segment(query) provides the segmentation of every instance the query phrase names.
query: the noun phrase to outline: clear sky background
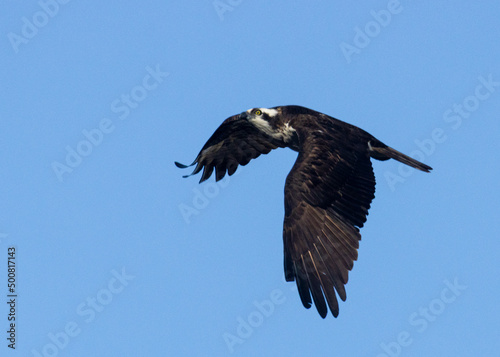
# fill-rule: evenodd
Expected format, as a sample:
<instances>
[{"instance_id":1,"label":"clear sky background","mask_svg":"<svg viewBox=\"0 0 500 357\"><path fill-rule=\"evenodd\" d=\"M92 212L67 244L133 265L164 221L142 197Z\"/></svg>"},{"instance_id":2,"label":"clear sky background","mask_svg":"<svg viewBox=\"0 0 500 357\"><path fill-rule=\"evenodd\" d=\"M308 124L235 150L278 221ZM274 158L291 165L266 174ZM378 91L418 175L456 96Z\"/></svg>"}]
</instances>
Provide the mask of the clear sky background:
<instances>
[{"instance_id":1,"label":"clear sky background","mask_svg":"<svg viewBox=\"0 0 500 357\"><path fill-rule=\"evenodd\" d=\"M38 1L3 1L0 13L0 188L0 356L493 356L500 350L499 300L499 165L498 142L500 131L500 4L496 1L467 2L365 1L361 4L344 1L190 1L95 2L42 0ZM387 144L420 159L435 169L431 174L407 170L394 161L373 163L378 187L362 237L358 258L347 285L347 301L340 304L340 316L321 319L315 309L304 310L293 284L284 281L282 240L284 182L297 154L282 148L251 162L228 180L198 184L199 176L185 179L172 162L190 163L223 119L252 107L267 107L292 104L304 105L359 126ZM7 249L16 247L16 353L8 347Z\"/></svg>"}]
</instances>

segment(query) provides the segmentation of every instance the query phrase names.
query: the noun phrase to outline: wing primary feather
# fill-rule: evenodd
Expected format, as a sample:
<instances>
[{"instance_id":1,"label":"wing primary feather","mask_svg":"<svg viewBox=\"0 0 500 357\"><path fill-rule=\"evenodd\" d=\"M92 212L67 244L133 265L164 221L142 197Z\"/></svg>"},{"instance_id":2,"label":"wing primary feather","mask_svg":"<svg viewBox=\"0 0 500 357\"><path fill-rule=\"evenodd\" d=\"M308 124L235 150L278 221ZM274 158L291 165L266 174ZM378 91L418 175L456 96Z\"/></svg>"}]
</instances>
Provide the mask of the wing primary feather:
<instances>
[{"instance_id":1,"label":"wing primary feather","mask_svg":"<svg viewBox=\"0 0 500 357\"><path fill-rule=\"evenodd\" d=\"M310 291L316 307L318 312L322 318L325 318L327 314L327 308L325 300L321 288L322 282L320 274L318 271L317 266L312 255L311 251L308 251L305 256L302 257L305 267L306 265L307 278Z\"/></svg>"},{"instance_id":2,"label":"wing primary feather","mask_svg":"<svg viewBox=\"0 0 500 357\"><path fill-rule=\"evenodd\" d=\"M321 233L316 235L320 245L314 244L314 247L320 260L322 261L330 280L329 284L333 284L340 298L345 301L346 297L346 293L344 285L347 281L341 281L347 276L347 270L339 265L339 257L343 257L342 250L339 251L335 244L330 240L329 235L333 234L328 229L324 220L316 215L310 214L309 217L311 217L313 226L317 227L321 229ZM325 295L330 306L330 300L326 294ZM335 302L337 310L338 310L338 303ZM323 284L323 290L326 290L325 286Z\"/></svg>"},{"instance_id":3,"label":"wing primary feather","mask_svg":"<svg viewBox=\"0 0 500 357\"><path fill-rule=\"evenodd\" d=\"M200 181L200 183L208 179L212 174L214 169L214 165L212 164L208 164L204 166L202 175ZM194 172L193 173L194 175Z\"/></svg>"},{"instance_id":4,"label":"wing primary feather","mask_svg":"<svg viewBox=\"0 0 500 357\"><path fill-rule=\"evenodd\" d=\"M315 244L316 254L321 262L324 269L322 281L322 288L331 312L337 318L339 311L338 301L336 297L336 289L337 293L342 300L345 301L345 289L338 279L335 273L331 269L328 264L329 261L333 267L335 263L331 258L327 252L320 252L320 248L325 246L321 240L321 246L319 247ZM323 279L325 280L323 283Z\"/></svg>"},{"instance_id":5,"label":"wing primary feather","mask_svg":"<svg viewBox=\"0 0 500 357\"><path fill-rule=\"evenodd\" d=\"M226 165L222 164L220 164L215 166L216 174L216 182L219 181L225 176L226 172Z\"/></svg>"},{"instance_id":6,"label":"wing primary feather","mask_svg":"<svg viewBox=\"0 0 500 357\"><path fill-rule=\"evenodd\" d=\"M192 164L188 165L183 164L176 161L173 163L179 168L183 168L181 169L187 168L194 165L196 162L195 160Z\"/></svg>"},{"instance_id":7,"label":"wing primary feather","mask_svg":"<svg viewBox=\"0 0 500 357\"><path fill-rule=\"evenodd\" d=\"M346 301L346 293L344 283L341 279L342 279L342 268L338 266L336 259L332 255L329 251L324 241L318 236L321 245L320 247L316 246L315 247L327 270L330 276L332 283L335 288L337 293L342 300L342 301ZM338 302L337 304L337 310L338 308Z\"/></svg>"},{"instance_id":8,"label":"wing primary feather","mask_svg":"<svg viewBox=\"0 0 500 357\"><path fill-rule=\"evenodd\" d=\"M228 175L231 176L236 172L238 165L238 163L234 161L230 161L232 162L228 163L228 169L227 167L228 173Z\"/></svg>"},{"instance_id":9,"label":"wing primary feather","mask_svg":"<svg viewBox=\"0 0 500 357\"><path fill-rule=\"evenodd\" d=\"M303 269L303 261L301 260L300 262L294 261L294 265L296 281L299 294L302 303L305 308L309 309L312 305L312 301L309 290L307 282L307 275Z\"/></svg>"},{"instance_id":10,"label":"wing primary feather","mask_svg":"<svg viewBox=\"0 0 500 357\"><path fill-rule=\"evenodd\" d=\"M193 164L197 164L197 165L191 174L184 175L181 177L186 178L196 174L201 171L201 170L204 166L199 162L195 161L194 163L188 166L185 167L189 167L195 165Z\"/></svg>"}]
</instances>

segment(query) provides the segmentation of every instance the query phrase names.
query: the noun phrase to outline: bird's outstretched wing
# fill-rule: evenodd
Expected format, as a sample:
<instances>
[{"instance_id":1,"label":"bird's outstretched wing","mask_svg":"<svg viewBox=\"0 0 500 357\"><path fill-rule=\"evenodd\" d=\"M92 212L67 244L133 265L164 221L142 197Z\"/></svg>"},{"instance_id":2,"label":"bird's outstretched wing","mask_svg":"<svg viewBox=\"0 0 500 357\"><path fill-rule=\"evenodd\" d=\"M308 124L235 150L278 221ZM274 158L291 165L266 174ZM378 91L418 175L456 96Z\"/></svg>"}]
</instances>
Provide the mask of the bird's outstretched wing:
<instances>
[{"instance_id":1,"label":"bird's outstretched wing","mask_svg":"<svg viewBox=\"0 0 500 357\"><path fill-rule=\"evenodd\" d=\"M346 141L346 137L336 137L335 133L320 131L304 140L297 160L287 178L285 188L285 214L283 236L285 277L287 281L296 281L301 301L306 308L310 307L313 300L319 313L323 318L327 315L328 305L333 315L337 318L339 310L336 294L345 302L346 296L345 285L348 280L348 274L357 258L360 236L359 229L364 224L375 190L375 180L365 140L352 140ZM335 143L355 146L345 147ZM329 148L323 147L328 142Z\"/></svg>"},{"instance_id":2,"label":"bird's outstretched wing","mask_svg":"<svg viewBox=\"0 0 500 357\"><path fill-rule=\"evenodd\" d=\"M194 161L191 165L185 165L175 162L177 167L184 168L197 164L193 172L185 177L199 173L203 169L200 183L208 179L212 174L215 168L217 182L225 176L226 172L230 175L234 173L239 165L245 166L251 159L255 159L262 154L267 154L273 149L284 146L280 142L261 132L245 119L240 119L238 114L226 119L208 140Z\"/></svg>"}]
</instances>

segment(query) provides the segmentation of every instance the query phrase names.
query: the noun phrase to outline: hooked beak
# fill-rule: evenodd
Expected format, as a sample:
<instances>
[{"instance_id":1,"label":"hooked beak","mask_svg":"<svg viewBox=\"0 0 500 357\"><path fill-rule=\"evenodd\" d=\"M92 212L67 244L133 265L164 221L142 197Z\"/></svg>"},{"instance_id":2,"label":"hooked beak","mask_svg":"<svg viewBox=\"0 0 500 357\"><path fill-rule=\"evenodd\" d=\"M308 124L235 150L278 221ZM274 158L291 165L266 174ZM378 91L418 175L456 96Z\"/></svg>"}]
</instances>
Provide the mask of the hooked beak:
<instances>
[{"instance_id":1,"label":"hooked beak","mask_svg":"<svg viewBox=\"0 0 500 357\"><path fill-rule=\"evenodd\" d=\"M248 119L248 114L247 112L243 112L239 115L239 119Z\"/></svg>"}]
</instances>

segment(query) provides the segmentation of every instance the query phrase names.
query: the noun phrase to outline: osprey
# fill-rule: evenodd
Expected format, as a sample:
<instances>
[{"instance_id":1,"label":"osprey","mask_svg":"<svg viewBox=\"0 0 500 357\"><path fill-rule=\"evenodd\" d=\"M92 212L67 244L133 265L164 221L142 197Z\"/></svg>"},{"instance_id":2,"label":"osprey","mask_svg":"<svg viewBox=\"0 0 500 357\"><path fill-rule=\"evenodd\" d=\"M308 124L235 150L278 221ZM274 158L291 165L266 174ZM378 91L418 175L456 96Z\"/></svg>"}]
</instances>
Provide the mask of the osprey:
<instances>
[{"instance_id":1,"label":"osprey","mask_svg":"<svg viewBox=\"0 0 500 357\"><path fill-rule=\"evenodd\" d=\"M271 108L255 108L226 119L208 140L192 164L196 166L191 175L198 174L203 168L200 183L208 179L215 169L215 179L219 182L226 174L233 175L239 165L247 165L249 161L280 147L287 147L298 152L298 157L285 181L285 212L283 233L284 249L284 268L286 281L295 281L303 306L310 309L313 301L321 317L325 318L329 309L336 318L340 314L336 294L342 301L346 300L345 284L348 280L348 273L357 259L360 236L359 230L365 222L375 190L375 179L370 159L384 160L393 159L422 171L429 172L432 168L386 145L362 129L313 110L299 106L280 106ZM175 162L177 167L184 168L189 166Z\"/></svg>"}]
</instances>

